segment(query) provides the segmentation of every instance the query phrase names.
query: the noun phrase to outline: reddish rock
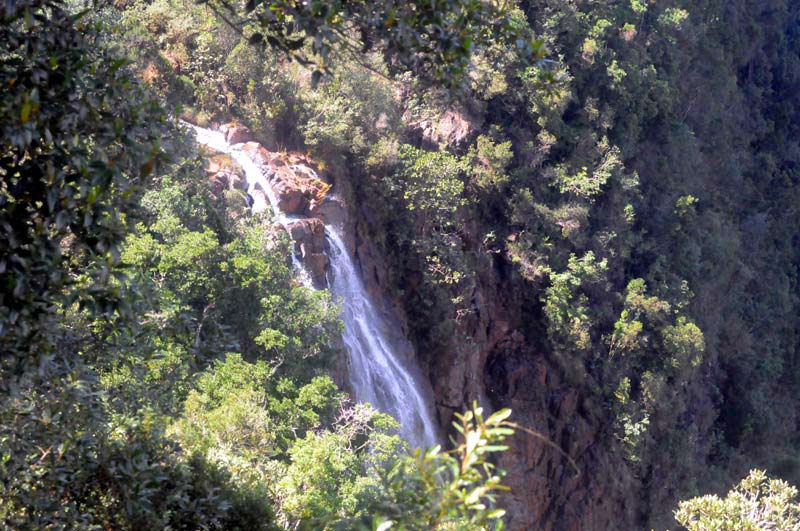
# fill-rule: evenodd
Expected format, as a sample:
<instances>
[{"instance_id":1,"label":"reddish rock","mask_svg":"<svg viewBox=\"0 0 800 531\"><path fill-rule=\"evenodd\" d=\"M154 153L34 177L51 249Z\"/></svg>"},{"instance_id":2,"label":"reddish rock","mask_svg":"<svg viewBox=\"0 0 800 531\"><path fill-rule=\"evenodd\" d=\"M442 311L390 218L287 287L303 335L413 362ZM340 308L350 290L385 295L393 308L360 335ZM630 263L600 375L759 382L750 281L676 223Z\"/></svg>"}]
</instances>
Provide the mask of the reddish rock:
<instances>
[{"instance_id":1,"label":"reddish rock","mask_svg":"<svg viewBox=\"0 0 800 531\"><path fill-rule=\"evenodd\" d=\"M325 230L323 222L316 218L305 218L290 222L287 226L290 237L295 241L295 250L299 255L301 261L311 277L312 281L316 287L326 287L326 272L328 261L325 251Z\"/></svg>"},{"instance_id":2,"label":"reddish rock","mask_svg":"<svg viewBox=\"0 0 800 531\"><path fill-rule=\"evenodd\" d=\"M297 153L285 153L271 152L255 142L246 142L242 149L255 161L261 165L265 176L273 190L278 201L278 206L284 213L292 215L309 215L316 212L317 207L321 204L331 186L320 178L313 162L307 156Z\"/></svg>"},{"instance_id":3,"label":"reddish rock","mask_svg":"<svg viewBox=\"0 0 800 531\"><path fill-rule=\"evenodd\" d=\"M220 197L224 190L242 189L244 186L243 170L227 155L221 154L217 154L208 159L206 170L210 184L211 190L215 196Z\"/></svg>"},{"instance_id":4,"label":"reddish rock","mask_svg":"<svg viewBox=\"0 0 800 531\"><path fill-rule=\"evenodd\" d=\"M220 131L224 134L226 141L232 144L236 144L248 142L253 140L251 131L246 126L233 123L225 124L220 127Z\"/></svg>"},{"instance_id":5,"label":"reddish rock","mask_svg":"<svg viewBox=\"0 0 800 531\"><path fill-rule=\"evenodd\" d=\"M310 276L315 287L321 288L326 286L326 271L328 263L327 256L321 253L313 253L315 254L310 254L303 258L303 263Z\"/></svg>"},{"instance_id":6,"label":"reddish rock","mask_svg":"<svg viewBox=\"0 0 800 531\"><path fill-rule=\"evenodd\" d=\"M288 226L291 237L295 240L300 241L307 241L310 239L320 243L320 245L324 245L324 224L320 219L314 218L305 218L290 222Z\"/></svg>"},{"instance_id":7,"label":"reddish rock","mask_svg":"<svg viewBox=\"0 0 800 531\"><path fill-rule=\"evenodd\" d=\"M253 141L248 141L250 142L246 142L242 148L252 158L258 162L265 162L271 159L272 153L266 149L258 143Z\"/></svg>"},{"instance_id":8,"label":"reddish rock","mask_svg":"<svg viewBox=\"0 0 800 531\"><path fill-rule=\"evenodd\" d=\"M278 206L282 212L290 215L301 214L307 214L309 209L309 199L301 188L289 180L280 178L276 179L272 178L270 182L278 202Z\"/></svg>"}]
</instances>

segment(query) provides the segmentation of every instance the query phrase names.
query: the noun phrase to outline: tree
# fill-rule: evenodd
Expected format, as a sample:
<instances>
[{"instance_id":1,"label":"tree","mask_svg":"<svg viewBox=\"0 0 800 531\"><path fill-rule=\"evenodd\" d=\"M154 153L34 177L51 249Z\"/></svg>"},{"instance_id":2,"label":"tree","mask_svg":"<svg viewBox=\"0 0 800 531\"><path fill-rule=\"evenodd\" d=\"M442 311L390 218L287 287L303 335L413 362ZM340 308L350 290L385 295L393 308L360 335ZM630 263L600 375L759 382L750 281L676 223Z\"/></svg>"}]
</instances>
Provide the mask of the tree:
<instances>
[{"instance_id":1,"label":"tree","mask_svg":"<svg viewBox=\"0 0 800 531\"><path fill-rule=\"evenodd\" d=\"M513 434L515 425L507 420L511 414L510 409L502 409L484 418L483 409L474 404L472 409L457 415L453 425L459 434L458 440L453 440L453 450L443 452L439 446L416 450L413 455L401 457L381 473L385 491L370 510L373 515L371 531L501 531L504 527L503 517L506 511L496 506L497 494L508 489L501 482L506 472L492 465L492 454L508 449L503 443L506 437Z\"/></svg>"},{"instance_id":2,"label":"tree","mask_svg":"<svg viewBox=\"0 0 800 531\"><path fill-rule=\"evenodd\" d=\"M293 0L248 0L244 9L253 28L250 38L251 43L263 43L314 69L312 81L315 85L324 72L329 72L335 53L347 53L356 58L373 49L381 53L390 73L409 72L440 87L457 88L465 81L473 53L497 39L516 49L522 58L537 60L543 57L542 42L533 39L521 12L493 1L474 0L350 1L345 0L300 2ZM237 10L227 0L218 0L235 17ZM245 22L231 21L234 26L245 26Z\"/></svg>"},{"instance_id":3,"label":"tree","mask_svg":"<svg viewBox=\"0 0 800 531\"><path fill-rule=\"evenodd\" d=\"M0 349L15 356L4 361L4 368L19 372L38 355L48 351L49 322L61 307L77 302L94 312L110 315L124 302L120 282L125 279L113 270L119 259L121 243L134 218L131 214L148 179L168 146L170 125L157 101L148 96L120 59L99 46L100 29L76 16L68 14L60 2L49 0L25 0L0 7L0 40L6 44L0 75L3 90L0 113L0 273Z\"/></svg>"},{"instance_id":4,"label":"tree","mask_svg":"<svg viewBox=\"0 0 800 531\"><path fill-rule=\"evenodd\" d=\"M135 223L140 196L166 154L185 138L159 105L136 80L125 62L104 47L102 28L83 15L70 15L62 2L51 0L24 0L0 5L0 83L4 87L0 99L0 281L0 459L0 527L15 529L178 529L215 528L268 529L273 521L267 506L254 503L232 483L226 473L200 460L186 460L178 447L162 438L158 423L144 419L126 424L111 419L95 371L86 362L86 347L106 343L115 327L124 327L132 292L119 264L123 239Z\"/></svg>"}]
</instances>

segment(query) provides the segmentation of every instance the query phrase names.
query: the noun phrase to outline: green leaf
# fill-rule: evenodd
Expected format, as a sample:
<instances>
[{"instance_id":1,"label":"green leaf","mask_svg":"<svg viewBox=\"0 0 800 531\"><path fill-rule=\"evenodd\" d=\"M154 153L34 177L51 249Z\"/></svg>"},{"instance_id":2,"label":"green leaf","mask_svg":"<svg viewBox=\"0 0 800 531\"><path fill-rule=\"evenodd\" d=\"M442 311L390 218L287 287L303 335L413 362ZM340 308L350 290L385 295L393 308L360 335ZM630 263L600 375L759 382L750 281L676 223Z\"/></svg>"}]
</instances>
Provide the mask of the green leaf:
<instances>
[{"instance_id":1,"label":"green leaf","mask_svg":"<svg viewBox=\"0 0 800 531\"><path fill-rule=\"evenodd\" d=\"M505 408L496 412L489 417L486 421L487 424L499 424L509 418L512 412L510 408Z\"/></svg>"}]
</instances>

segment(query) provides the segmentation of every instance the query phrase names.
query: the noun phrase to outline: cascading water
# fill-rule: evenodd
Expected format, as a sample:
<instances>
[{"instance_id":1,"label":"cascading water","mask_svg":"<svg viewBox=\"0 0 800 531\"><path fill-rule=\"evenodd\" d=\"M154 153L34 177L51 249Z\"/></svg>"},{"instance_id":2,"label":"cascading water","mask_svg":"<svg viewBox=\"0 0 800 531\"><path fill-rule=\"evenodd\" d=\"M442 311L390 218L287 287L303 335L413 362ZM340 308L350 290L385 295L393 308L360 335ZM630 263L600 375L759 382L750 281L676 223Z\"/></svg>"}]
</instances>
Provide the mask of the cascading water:
<instances>
[{"instance_id":1,"label":"cascading water","mask_svg":"<svg viewBox=\"0 0 800 531\"><path fill-rule=\"evenodd\" d=\"M344 327L343 340L349 355L349 376L355 399L360 402L368 402L378 409L393 416L400 424L400 434L413 446L422 447L437 444L438 440L436 425L428 405L411 372L394 353L390 323L376 309L368 294L342 237L341 228L326 224L325 229L329 248L328 257L330 265L330 289L341 305ZM229 145L222 133L187 124L195 130L198 143L231 156L244 170L249 192L254 199L253 211L266 209L266 204L256 202L259 195L252 192L258 187L264 190L277 220L286 228L291 220L279 209L277 199L267 179L269 173L257 163L238 145ZM295 267L305 284L311 286L309 278L298 258L293 255Z\"/></svg>"},{"instance_id":2,"label":"cascading water","mask_svg":"<svg viewBox=\"0 0 800 531\"><path fill-rule=\"evenodd\" d=\"M251 207L252 211L256 213L264 211L267 206L261 199L261 195L253 192L259 187L263 190L267 197L269 204L278 223L288 231L289 218L278 208L278 201L261 168L241 149L241 145L232 145L227 142L222 132L207 129L184 122L195 131L197 142L221 153L227 154L243 168L247 185L247 193L253 200ZM311 286L310 277L295 253L291 253L293 266L298 276L305 286Z\"/></svg>"},{"instance_id":3,"label":"cascading water","mask_svg":"<svg viewBox=\"0 0 800 531\"><path fill-rule=\"evenodd\" d=\"M337 228L325 226L331 251L329 256L332 272L331 290L341 301L344 326L343 339L349 353L350 365L350 382L357 400L361 402L368 402L380 410L391 414L401 425L401 433L406 440L418 446L430 446L437 443L436 429L423 396L419 391L412 376L392 351L388 323L376 310L369 297Z\"/></svg>"}]
</instances>

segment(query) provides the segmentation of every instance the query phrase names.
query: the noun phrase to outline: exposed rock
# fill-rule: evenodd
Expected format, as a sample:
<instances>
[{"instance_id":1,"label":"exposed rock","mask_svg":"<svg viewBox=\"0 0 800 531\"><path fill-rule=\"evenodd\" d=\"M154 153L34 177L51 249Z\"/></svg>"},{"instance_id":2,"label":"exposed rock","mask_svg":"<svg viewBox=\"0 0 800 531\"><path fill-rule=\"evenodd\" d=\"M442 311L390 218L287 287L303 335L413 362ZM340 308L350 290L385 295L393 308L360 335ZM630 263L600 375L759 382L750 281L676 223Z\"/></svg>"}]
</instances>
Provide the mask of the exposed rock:
<instances>
[{"instance_id":1,"label":"exposed rock","mask_svg":"<svg viewBox=\"0 0 800 531\"><path fill-rule=\"evenodd\" d=\"M328 263L327 255L320 253L314 253L303 258L303 262L305 267L308 272L315 287L320 288L326 287L326 271Z\"/></svg>"},{"instance_id":2,"label":"exposed rock","mask_svg":"<svg viewBox=\"0 0 800 531\"><path fill-rule=\"evenodd\" d=\"M316 218L305 218L290 222L287 227L290 237L295 241L295 252L299 254L301 260L316 287L326 287L326 273L328 262L325 252L326 246L324 222Z\"/></svg>"},{"instance_id":3,"label":"exposed rock","mask_svg":"<svg viewBox=\"0 0 800 531\"><path fill-rule=\"evenodd\" d=\"M252 141L253 137L251 131L246 126L234 123L230 123L224 124L218 129L224 134L226 141L232 144L238 144Z\"/></svg>"},{"instance_id":4,"label":"exposed rock","mask_svg":"<svg viewBox=\"0 0 800 531\"><path fill-rule=\"evenodd\" d=\"M242 149L262 165L264 173L274 192L280 209L285 213L291 215L311 215L322 202L331 186L323 180L314 168L314 163L307 157L298 153L278 153L269 151L255 142L247 142Z\"/></svg>"},{"instance_id":5,"label":"exposed rock","mask_svg":"<svg viewBox=\"0 0 800 531\"><path fill-rule=\"evenodd\" d=\"M309 209L309 203L302 190L283 180L279 180L272 185L278 201L278 206L280 210L289 215L298 214L307 214Z\"/></svg>"},{"instance_id":6,"label":"exposed rock","mask_svg":"<svg viewBox=\"0 0 800 531\"><path fill-rule=\"evenodd\" d=\"M599 409L588 402L582 383L568 380L561 365L537 352L536 338L526 337L523 305L531 303L518 298L520 293L514 275L509 274L510 265L500 259L484 256L480 263L476 263L473 289L465 298L467 304L458 310L450 342L434 349L419 349L419 360L432 386L441 426L448 426L454 414L466 410L476 400L489 409L507 407L513 409L515 422L539 433L544 437L534 437L520 430L508 441L510 449L499 456L498 466L508 471L505 482L511 489L497 504L509 510L508 528L512 531L590 531L598 529L641 529L636 501L630 497L640 492L622 453L616 452L612 434L603 418L596 416ZM377 297L396 292L397 283L387 272L372 230L368 201L360 201L357 247L365 282ZM422 288L421 273L404 271L400 306L409 309L416 299L412 294ZM410 335L424 338L428 330L440 323L417 323ZM464 232L467 238L481 232L466 224ZM465 242L477 249L480 241Z\"/></svg>"},{"instance_id":7,"label":"exposed rock","mask_svg":"<svg viewBox=\"0 0 800 531\"><path fill-rule=\"evenodd\" d=\"M219 198L224 190L244 189L244 178L242 168L231 159L228 155L222 154L217 154L208 159L206 170L211 187L211 192Z\"/></svg>"},{"instance_id":8,"label":"exposed rock","mask_svg":"<svg viewBox=\"0 0 800 531\"><path fill-rule=\"evenodd\" d=\"M346 205L337 197L327 196L314 211L314 215L322 219L327 224L341 226L345 225L346 217Z\"/></svg>"},{"instance_id":9,"label":"exposed rock","mask_svg":"<svg viewBox=\"0 0 800 531\"><path fill-rule=\"evenodd\" d=\"M471 142L477 131L479 126L478 120L465 110L461 109L449 109L437 118L426 119L415 123L411 128L411 132L420 135L423 142L434 148L442 144L456 150L463 150Z\"/></svg>"},{"instance_id":10,"label":"exposed rock","mask_svg":"<svg viewBox=\"0 0 800 531\"><path fill-rule=\"evenodd\" d=\"M499 342L487 358L485 373L486 391L500 407L511 407L516 422L541 434L546 440L520 431L510 440L509 450L501 454L498 465L508 470L505 482L511 490L500 502L509 512L508 528L515 531L540 530L552 531L636 528L636 515L631 512L633 505L626 498L633 481L621 456L608 451L609 444L598 442L608 436L603 425L590 413L593 408L585 406L580 391L559 376L561 371L523 342L514 332Z\"/></svg>"},{"instance_id":11,"label":"exposed rock","mask_svg":"<svg viewBox=\"0 0 800 531\"><path fill-rule=\"evenodd\" d=\"M291 238L297 243L298 247L303 244L308 248L310 252L323 252L325 247L325 239L324 224L320 219L314 218L305 218L292 221L288 224L288 228Z\"/></svg>"}]
</instances>

